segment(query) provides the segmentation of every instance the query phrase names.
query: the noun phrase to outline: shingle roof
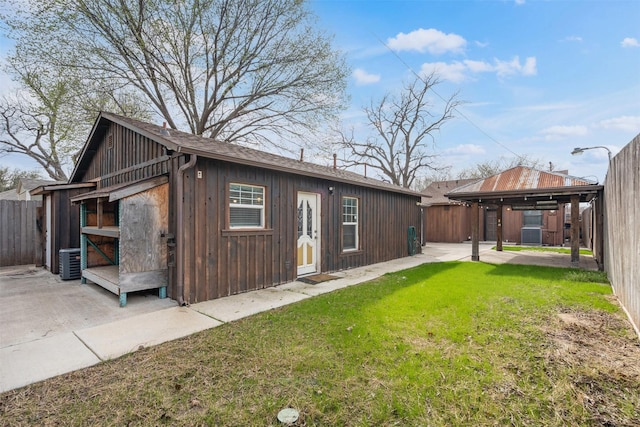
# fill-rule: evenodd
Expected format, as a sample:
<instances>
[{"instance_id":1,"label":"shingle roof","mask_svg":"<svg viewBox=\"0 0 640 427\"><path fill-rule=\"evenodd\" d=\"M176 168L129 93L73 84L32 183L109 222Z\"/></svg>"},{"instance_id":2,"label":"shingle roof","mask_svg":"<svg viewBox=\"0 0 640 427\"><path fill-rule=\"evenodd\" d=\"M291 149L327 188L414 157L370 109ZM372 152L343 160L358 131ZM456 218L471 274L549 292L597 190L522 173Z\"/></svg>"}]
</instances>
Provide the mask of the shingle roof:
<instances>
[{"instance_id":1,"label":"shingle roof","mask_svg":"<svg viewBox=\"0 0 640 427\"><path fill-rule=\"evenodd\" d=\"M172 129L167 130L160 126L115 114L102 112L98 119L94 130L100 121L105 119L122 125L148 137L174 151L240 164L253 166L300 175L308 176L357 185L416 196L421 196L418 192L363 176L356 173L277 155L238 145L214 140ZM85 156L86 145L80 159Z\"/></svg>"},{"instance_id":2,"label":"shingle roof","mask_svg":"<svg viewBox=\"0 0 640 427\"><path fill-rule=\"evenodd\" d=\"M16 189L12 189L8 190L1 192L0 193L0 200L19 200L19 196Z\"/></svg>"},{"instance_id":3,"label":"shingle roof","mask_svg":"<svg viewBox=\"0 0 640 427\"><path fill-rule=\"evenodd\" d=\"M426 196L431 198L423 200L423 204L428 205L440 205L461 204L459 202L452 200L444 195L461 186L478 181L478 179L461 179L457 180L436 181L430 184L422 193L425 197Z\"/></svg>"},{"instance_id":4,"label":"shingle roof","mask_svg":"<svg viewBox=\"0 0 640 427\"><path fill-rule=\"evenodd\" d=\"M21 178L20 180L19 189L22 190L21 192L29 191L37 187L45 185L60 184L66 183L63 181L57 181L53 180L41 179Z\"/></svg>"}]
</instances>

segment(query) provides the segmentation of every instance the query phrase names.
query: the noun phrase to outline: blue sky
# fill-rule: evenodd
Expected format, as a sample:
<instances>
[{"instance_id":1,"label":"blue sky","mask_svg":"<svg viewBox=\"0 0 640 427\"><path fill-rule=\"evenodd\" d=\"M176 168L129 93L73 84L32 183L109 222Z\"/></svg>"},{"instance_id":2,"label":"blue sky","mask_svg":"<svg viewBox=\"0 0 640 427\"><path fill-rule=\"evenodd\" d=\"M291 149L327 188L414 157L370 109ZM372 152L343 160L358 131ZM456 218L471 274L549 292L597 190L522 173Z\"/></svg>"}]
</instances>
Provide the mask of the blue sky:
<instances>
[{"instance_id":1,"label":"blue sky","mask_svg":"<svg viewBox=\"0 0 640 427\"><path fill-rule=\"evenodd\" d=\"M441 156L441 162L458 170L484 160L514 156L512 152L553 163L556 169L568 169L570 173L603 181L606 173L607 150L591 150L580 156L570 156L574 147L601 145L609 147L614 154L640 132L640 1L535 1L311 0L312 7L320 18L319 25L335 35L335 45L346 52L349 64L354 70L350 83L351 105L344 120L357 128L366 122L360 107L388 92L397 92L412 74L436 70L443 82L435 90L444 98L457 91L465 104L455 119L447 124L436 137L436 150Z\"/></svg>"},{"instance_id":2,"label":"blue sky","mask_svg":"<svg viewBox=\"0 0 640 427\"><path fill-rule=\"evenodd\" d=\"M640 1L600 0L545 1L535 0L502 1L360 0L310 0L310 7L319 16L318 25L335 37L335 46L345 52L353 72L348 87L351 103L343 116L344 125L355 127L363 136L365 120L361 107L388 92L397 92L413 73L436 71L443 81L435 90L444 98L457 91L464 104L455 118L436 135L436 149L442 165L451 165L454 172L482 161L518 154L541 160L546 165L551 161L556 169L568 169L571 174L604 181L608 156L605 150L591 150L580 156L571 156L572 147L605 145L615 153L640 132ZM27 159L13 156L0 158L0 165L30 169L36 166ZM8 80L0 76L0 92L7 90ZM8 45L6 40L0 40L0 56L4 55Z\"/></svg>"}]
</instances>

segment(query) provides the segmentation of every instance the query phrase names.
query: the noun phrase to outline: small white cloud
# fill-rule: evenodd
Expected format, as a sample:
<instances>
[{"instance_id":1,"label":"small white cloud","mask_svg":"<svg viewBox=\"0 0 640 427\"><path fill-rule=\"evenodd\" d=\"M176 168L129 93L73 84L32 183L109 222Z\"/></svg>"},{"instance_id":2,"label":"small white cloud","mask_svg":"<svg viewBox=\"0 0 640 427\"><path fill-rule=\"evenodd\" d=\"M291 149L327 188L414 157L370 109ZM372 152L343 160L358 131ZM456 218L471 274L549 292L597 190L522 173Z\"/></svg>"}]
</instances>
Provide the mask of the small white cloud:
<instances>
[{"instance_id":1,"label":"small white cloud","mask_svg":"<svg viewBox=\"0 0 640 427\"><path fill-rule=\"evenodd\" d=\"M468 60L461 61L455 61L451 63L438 62L434 63L423 63L421 70L425 75L431 72L437 73L442 79L457 83L468 80L472 77L468 74L494 72L501 78L506 76L515 75L532 76L537 74L536 57L528 57L523 65L517 55L511 61L504 61L495 58L493 64L485 61Z\"/></svg>"},{"instance_id":2,"label":"small white cloud","mask_svg":"<svg viewBox=\"0 0 640 427\"><path fill-rule=\"evenodd\" d=\"M444 151L447 153L458 154L485 154L486 150L482 146L474 144L461 144L457 146Z\"/></svg>"},{"instance_id":3,"label":"small white cloud","mask_svg":"<svg viewBox=\"0 0 640 427\"><path fill-rule=\"evenodd\" d=\"M470 71L475 73L482 72L491 72L495 69L494 68L491 64L488 63L483 61L465 60L464 63Z\"/></svg>"},{"instance_id":4,"label":"small white cloud","mask_svg":"<svg viewBox=\"0 0 640 427\"><path fill-rule=\"evenodd\" d=\"M376 83L380 80L380 74L371 74L360 68L356 68L352 74L356 81L356 84L360 86L369 84Z\"/></svg>"},{"instance_id":5,"label":"small white cloud","mask_svg":"<svg viewBox=\"0 0 640 427\"><path fill-rule=\"evenodd\" d=\"M495 60L495 70L499 77L503 77L511 75L521 74L527 76L536 75L537 71L536 66L536 57L528 57L526 60L524 65L520 65L520 60L518 56L515 56L512 60L508 61Z\"/></svg>"},{"instance_id":6,"label":"small white cloud","mask_svg":"<svg viewBox=\"0 0 640 427\"><path fill-rule=\"evenodd\" d=\"M515 0L515 4L518 5L523 5L527 2L524 0Z\"/></svg>"},{"instance_id":7,"label":"small white cloud","mask_svg":"<svg viewBox=\"0 0 640 427\"><path fill-rule=\"evenodd\" d=\"M488 44L490 43L486 42L474 41L475 45L481 48L484 48L490 45Z\"/></svg>"},{"instance_id":8,"label":"small white cloud","mask_svg":"<svg viewBox=\"0 0 640 427\"><path fill-rule=\"evenodd\" d=\"M560 125L556 126L552 126L542 130L541 132L547 140L553 140L564 139L570 137L584 136L588 134L588 127L579 125L572 126Z\"/></svg>"},{"instance_id":9,"label":"small white cloud","mask_svg":"<svg viewBox=\"0 0 640 427\"><path fill-rule=\"evenodd\" d=\"M454 83L458 83L467 80L466 72L467 70L464 64L458 61L448 64L443 62L429 63L424 63L421 68L421 75L429 75L434 73L441 79L450 81Z\"/></svg>"},{"instance_id":10,"label":"small white cloud","mask_svg":"<svg viewBox=\"0 0 640 427\"><path fill-rule=\"evenodd\" d=\"M396 37L387 39L387 44L391 49L399 51L417 51L422 53L426 51L432 54L442 54L447 52L460 53L465 49L467 41L464 38L456 34L451 33L447 34L435 29L424 29L420 28L407 34L403 33L399 33Z\"/></svg>"},{"instance_id":11,"label":"small white cloud","mask_svg":"<svg viewBox=\"0 0 640 427\"><path fill-rule=\"evenodd\" d=\"M609 129L626 131L631 132L640 132L640 116L623 116L615 118L609 119L599 122L598 126L605 129Z\"/></svg>"},{"instance_id":12,"label":"small white cloud","mask_svg":"<svg viewBox=\"0 0 640 427\"><path fill-rule=\"evenodd\" d=\"M628 37L626 39L625 37L621 43L622 48L627 48L640 47L640 43L636 38L632 38Z\"/></svg>"},{"instance_id":13,"label":"small white cloud","mask_svg":"<svg viewBox=\"0 0 640 427\"><path fill-rule=\"evenodd\" d=\"M569 42L581 42L583 41L582 37L573 35L572 35L563 39L562 41Z\"/></svg>"}]
</instances>

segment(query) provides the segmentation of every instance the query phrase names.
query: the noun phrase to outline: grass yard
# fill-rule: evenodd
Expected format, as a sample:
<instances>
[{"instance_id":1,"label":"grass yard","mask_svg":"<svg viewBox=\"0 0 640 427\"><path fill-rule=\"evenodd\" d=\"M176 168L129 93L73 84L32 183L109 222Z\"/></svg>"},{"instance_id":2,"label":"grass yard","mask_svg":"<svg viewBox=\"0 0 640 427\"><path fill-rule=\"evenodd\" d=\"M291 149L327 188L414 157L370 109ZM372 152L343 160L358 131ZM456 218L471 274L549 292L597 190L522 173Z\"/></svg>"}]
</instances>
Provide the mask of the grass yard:
<instances>
[{"instance_id":1,"label":"grass yard","mask_svg":"<svg viewBox=\"0 0 640 427\"><path fill-rule=\"evenodd\" d=\"M640 346L602 273L546 267L451 262L425 265L229 324L179 340L137 352L121 358L0 395L0 425L165 425L258 426L279 425L276 415L283 407L294 407L300 411L299 426L387 426L528 425L533 426L640 425Z\"/></svg>"},{"instance_id":2,"label":"grass yard","mask_svg":"<svg viewBox=\"0 0 640 427\"><path fill-rule=\"evenodd\" d=\"M535 247L527 246L523 246L503 245L503 251L509 251L516 252L525 251L542 252L546 252L566 254L571 254L571 249L562 247L547 247L533 246ZM586 249L579 249L579 255L593 255L593 251ZM496 249L495 245L492 250Z\"/></svg>"}]
</instances>

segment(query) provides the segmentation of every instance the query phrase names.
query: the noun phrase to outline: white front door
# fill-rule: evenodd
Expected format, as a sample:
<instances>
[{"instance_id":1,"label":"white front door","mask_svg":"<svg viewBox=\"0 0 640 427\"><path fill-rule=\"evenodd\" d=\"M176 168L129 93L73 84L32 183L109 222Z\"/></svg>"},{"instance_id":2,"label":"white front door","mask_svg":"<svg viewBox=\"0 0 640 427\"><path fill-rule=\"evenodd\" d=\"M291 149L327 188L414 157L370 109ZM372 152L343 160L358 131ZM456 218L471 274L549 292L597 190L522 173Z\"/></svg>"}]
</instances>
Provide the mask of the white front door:
<instances>
[{"instance_id":1,"label":"white front door","mask_svg":"<svg viewBox=\"0 0 640 427\"><path fill-rule=\"evenodd\" d=\"M320 247L320 207L319 194L299 192L297 200L297 275L303 275L317 272L320 261L319 251Z\"/></svg>"}]
</instances>

